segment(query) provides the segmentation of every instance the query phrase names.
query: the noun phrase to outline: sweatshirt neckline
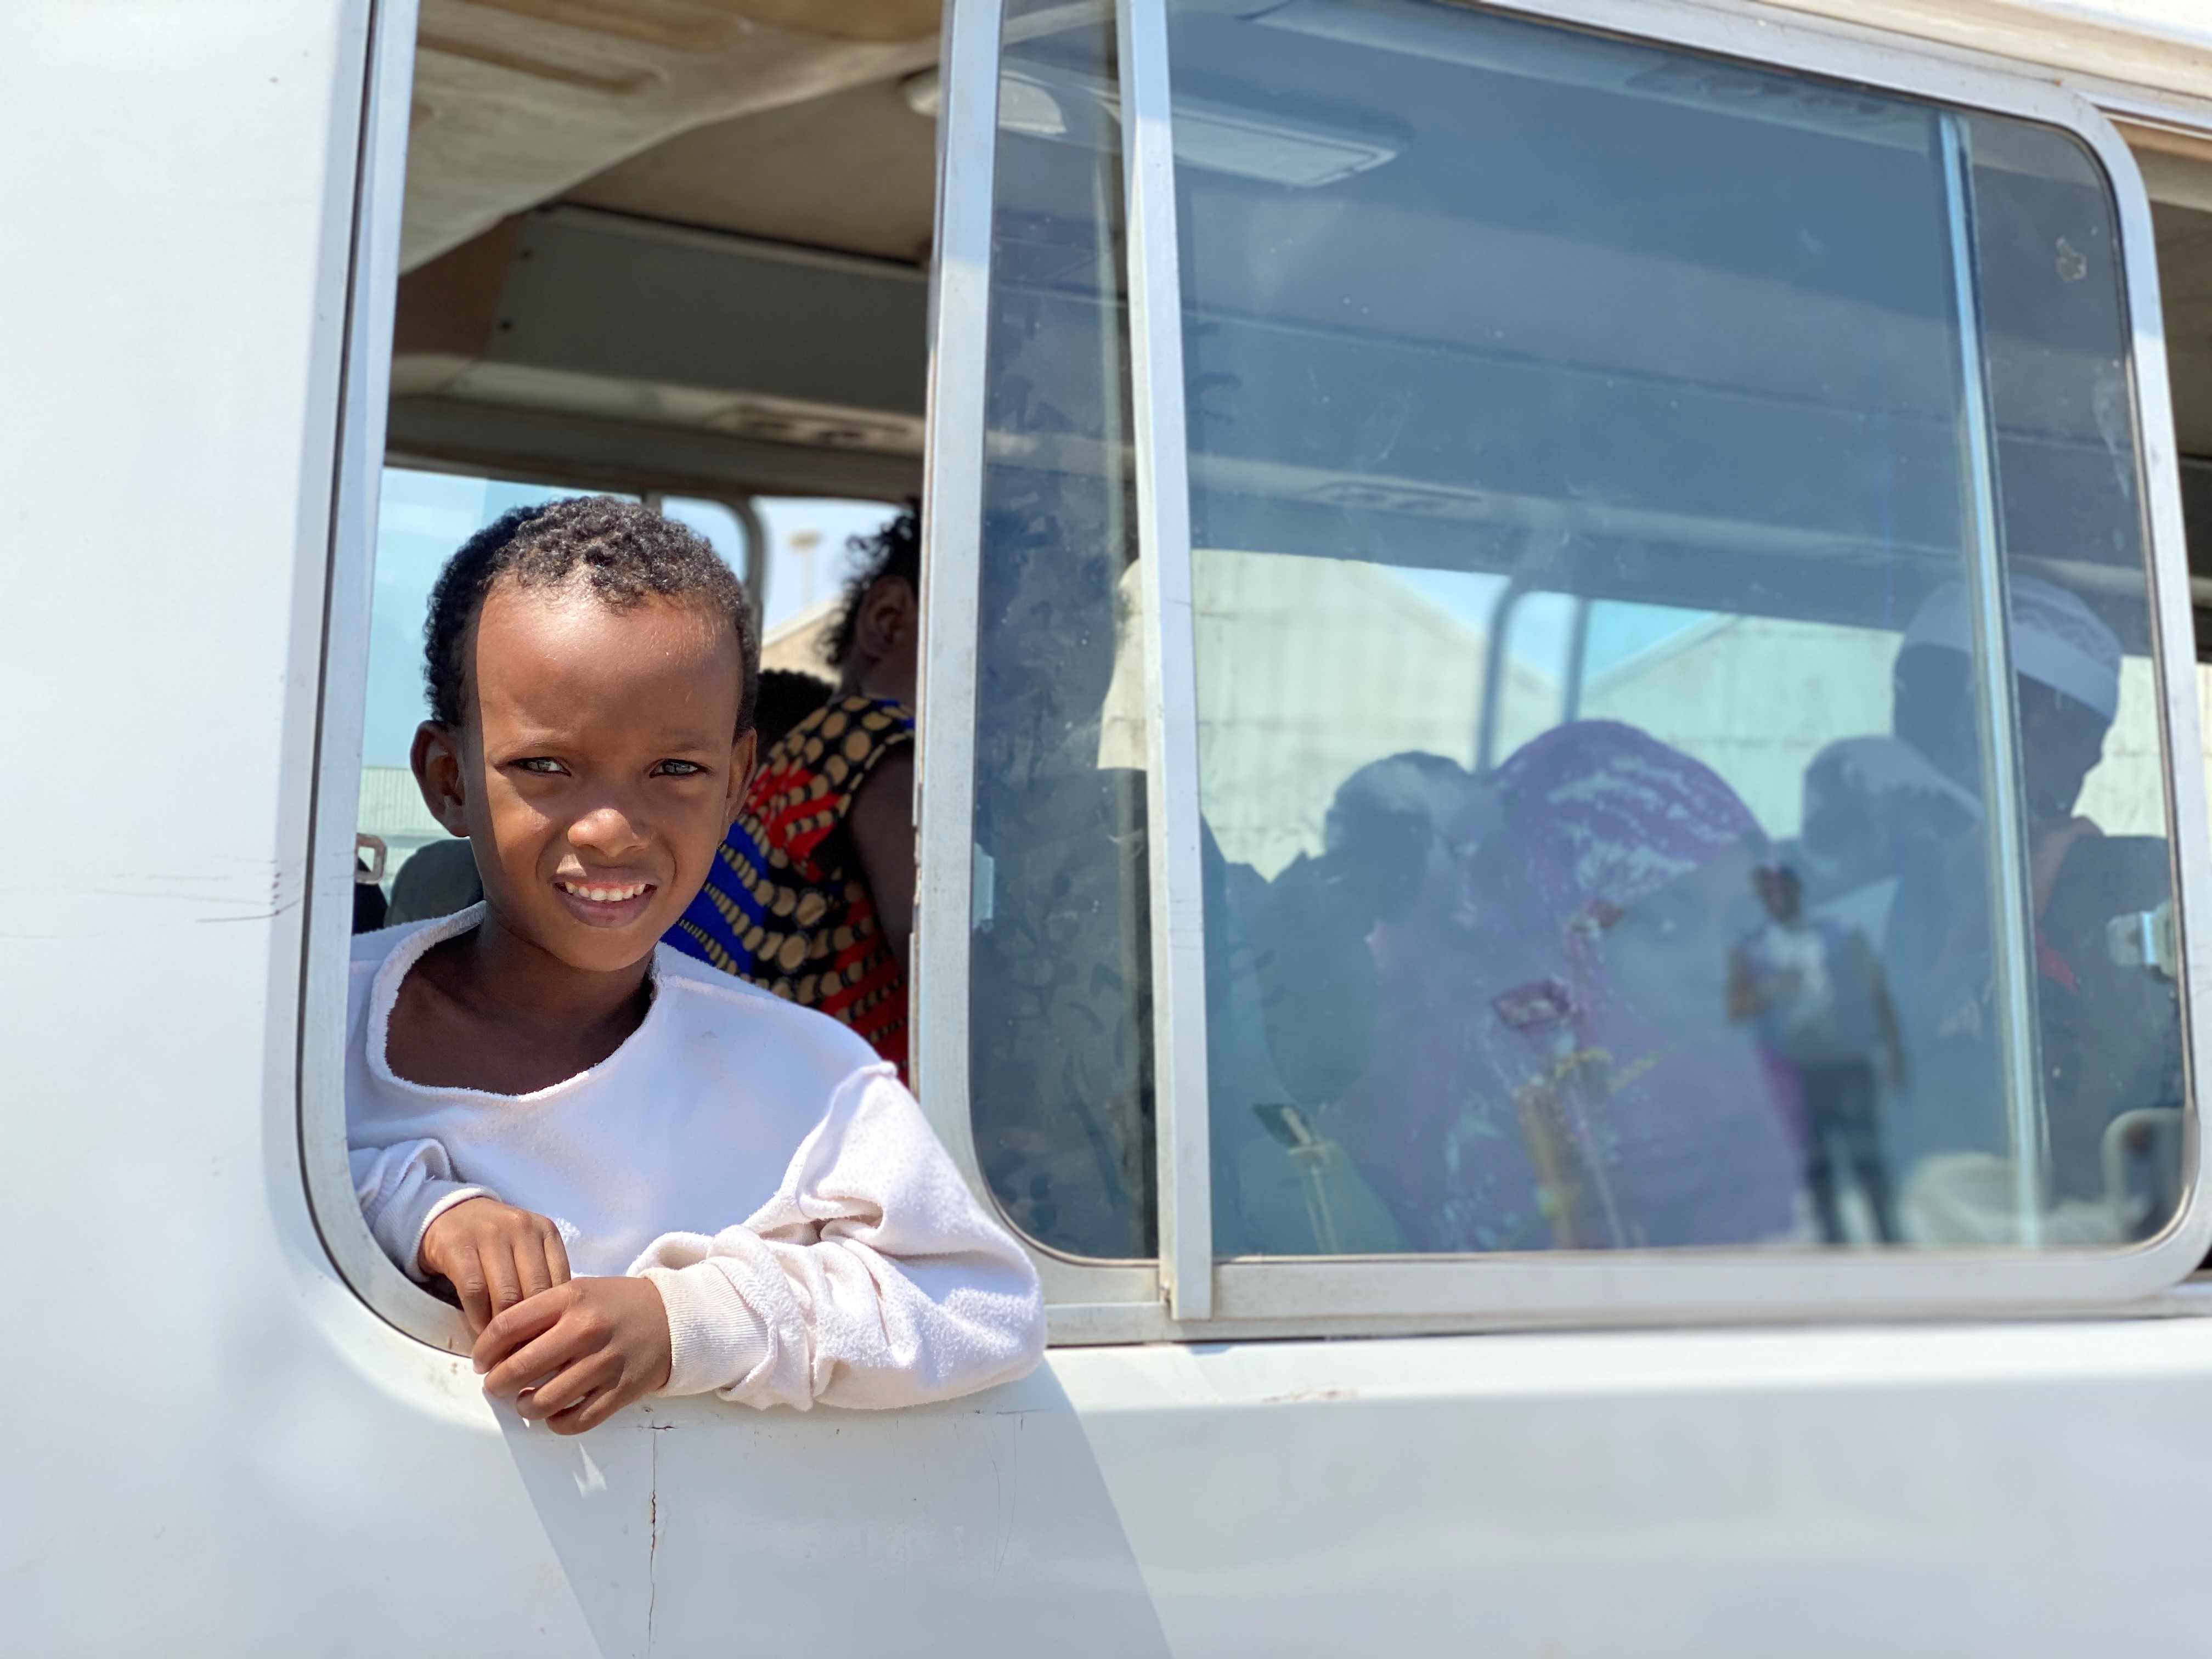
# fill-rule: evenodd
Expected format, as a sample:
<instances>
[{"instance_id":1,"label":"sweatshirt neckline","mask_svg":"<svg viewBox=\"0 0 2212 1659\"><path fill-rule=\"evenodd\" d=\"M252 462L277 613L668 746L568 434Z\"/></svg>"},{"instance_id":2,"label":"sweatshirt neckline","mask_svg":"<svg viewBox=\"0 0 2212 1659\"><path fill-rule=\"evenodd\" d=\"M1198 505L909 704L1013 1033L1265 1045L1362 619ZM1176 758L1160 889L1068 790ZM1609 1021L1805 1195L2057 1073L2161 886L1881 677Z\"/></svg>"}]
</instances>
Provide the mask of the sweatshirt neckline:
<instances>
[{"instance_id":1,"label":"sweatshirt neckline","mask_svg":"<svg viewBox=\"0 0 2212 1659\"><path fill-rule=\"evenodd\" d=\"M463 1086L423 1085L398 1076L390 1066L388 1057L389 1025L399 988L408 973L429 950L482 924L488 905L481 901L460 911L419 927L398 940L379 966L371 985L366 1032L366 1060L372 1078L379 1083L422 1097L500 1104L530 1104L559 1098L609 1074L664 1021L665 978L660 961L664 947L657 944L648 963L647 981L652 994L647 1011L635 1030L599 1063L541 1089L523 1094L506 1094Z\"/></svg>"}]
</instances>

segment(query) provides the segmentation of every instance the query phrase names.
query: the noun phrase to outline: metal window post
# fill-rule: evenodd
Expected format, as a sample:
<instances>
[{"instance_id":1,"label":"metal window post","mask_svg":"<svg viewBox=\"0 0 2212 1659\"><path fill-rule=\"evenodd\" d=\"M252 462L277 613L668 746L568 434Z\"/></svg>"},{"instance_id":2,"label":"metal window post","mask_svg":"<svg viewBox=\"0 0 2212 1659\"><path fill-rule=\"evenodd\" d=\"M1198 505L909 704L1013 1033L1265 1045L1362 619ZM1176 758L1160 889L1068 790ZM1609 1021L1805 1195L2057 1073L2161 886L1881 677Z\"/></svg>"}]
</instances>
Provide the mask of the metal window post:
<instances>
[{"instance_id":1,"label":"metal window post","mask_svg":"<svg viewBox=\"0 0 2212 1659\"><path fill-rule=\"evenodd\" d=\"M1507 667L1508 643L1513 614L1528 590L1517 570L1492 604L1487 623L1481 702L1478 713L1474 771L1485 775L1493 768Z\"/></svg>"},{"instance_id":2,"label":"metal window post","mask_svg":"<svg viewBox=\"0 0 2212 1659\"><path fill-rule=\"evenodd\" d=\"M981 538L996 112L1002 8L998 0L963 0L945 9L940 52L939 180L930 303L931 331L922 527L923 626L920 698L929 714L918 732L917 811L919 861L911 1010L912 1068L924 1112L980 1196L988 1196L974 1144L968 1083L969 925L975 854L973 810Z\"/></svg>"},{"instance_id":3,"label":"metal window post","mask_svg":"<svg viewBox=\"0 0 2212 1659\"><path fill-rule=\"evenodd\" d=\"M770 550L763 522L750 494L727 497L726 501L745 538L746 551L744 579L753 601L757 627L764 635L769 591Z\"/></svg>"},{"instance_id":4,"label":"metal window post","mask_svg":"<svg viewBox=\"0 0 2212 1659\"><path fill-rule=\"evenodd\" d=\"M1199 794L1192 565L1182 321L1165 0L1120 0L1117 9L1124 161L1135 473L1146 645L1148 860L1152 914L1159 1270L1171 1318L1208 1319L1214 1300L1201 833Z\"/></svg>"},{"instance_id":5,"label":"metal window post","mask_svg":"<svg viewBox=\"0 0 2212 1659\"><path fill-rule=\"evenodd\" d=\"M1965 118L1946 110L1936 115L1958 350L1963 506L1966 535L1966 589L1974 652L1976 701L1985 793L1984 810L1998 1034L2002 1054L2019 1243L2027 1247L2039 1245L2045 1136L2033 975L2033 904L1996 477L1996 440L1988 392L1975 255L1971 154Z\"/></svg>"},{"instance_id":6,"label":"metal window post","mask_svg":"<svg viewBox=\"0 0 2212 1659\"><path fill-rule=\"evenodd\" d=\"M1592 600L1585 595L1575 597L1568 651L1561 716L1563 723L1572 723L1579 719L1586 672L1592 605Z\"/></svg>"}]
</instances>

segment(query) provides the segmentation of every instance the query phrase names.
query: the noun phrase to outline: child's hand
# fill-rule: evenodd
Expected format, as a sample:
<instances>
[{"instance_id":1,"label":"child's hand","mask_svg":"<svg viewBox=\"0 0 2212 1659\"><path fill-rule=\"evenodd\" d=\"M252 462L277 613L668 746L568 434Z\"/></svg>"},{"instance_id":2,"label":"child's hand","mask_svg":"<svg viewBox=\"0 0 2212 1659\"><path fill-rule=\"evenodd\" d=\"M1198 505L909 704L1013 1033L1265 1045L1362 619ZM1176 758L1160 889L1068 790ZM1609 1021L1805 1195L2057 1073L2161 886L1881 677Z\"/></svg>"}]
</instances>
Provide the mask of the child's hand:
<instances>
[{"instance_id":1,"label":"child's hand","mask_svg":"<svg viewBox=\"0 0 2212 1659\"><path fill-rule=\"evenodd\" d=\"M666 1313L659 1292L649 1279L627 1277L574 1278L497 1315L475 1343L473 1358L489 1395L514 1400L523 1418L544 1421L556 1434L581 1434L666 1382L670 1373L672 1350Z\"/></svg>"},{"instance_id":2,"label":"child's hand","mask_svg":"<svg viewBox=\"0 0 2212 1659\"><path fill-rule=\"evenodd\" d=\"M499 1314L550 1288L570 1281L571 1273L563 1243L553 1223L544 1217L481 1196L463 1200L440 1214L425 1231L418 1254L424 1273L444 1277L454 1286L472 1335L480 1336Z\"/></svg>"}]
</instances>

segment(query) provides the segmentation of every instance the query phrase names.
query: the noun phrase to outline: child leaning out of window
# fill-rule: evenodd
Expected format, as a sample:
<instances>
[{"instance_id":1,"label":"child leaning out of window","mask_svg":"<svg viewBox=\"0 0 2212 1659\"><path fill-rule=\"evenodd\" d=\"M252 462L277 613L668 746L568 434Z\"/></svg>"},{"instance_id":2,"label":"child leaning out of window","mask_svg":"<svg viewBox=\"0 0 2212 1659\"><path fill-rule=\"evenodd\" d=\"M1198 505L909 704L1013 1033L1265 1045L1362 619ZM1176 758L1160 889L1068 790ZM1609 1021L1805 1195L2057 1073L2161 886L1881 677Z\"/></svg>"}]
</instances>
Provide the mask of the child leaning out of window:
<instances>
[{"instance_id":1,"label":"child leaning out of window","mask_svg":"<svg viewBox=\"0 0 2212 1659\"><path fill-rule=\"evenodd\" d=\"M945 1398L1024 1375L1040 1358L1044 1328L1038 1282L1023 1251L977 1206L894 1071L845 1026L655 945L703 884L753 767L756 654L742 590L703 540L641 506L586 498L510 513L459 550L435 586L426 637L432 719L417 731L412 764L431 811L473 845L484 902L450 917L356 939L349 1009L347 1100L353 1179L372 1233L411 1277L449 1280L469 1321L487 1391L561 1432L583 1432L644 1395L713 1393L752 1405L893 1407Z\"/></svg>"}]
</instances>

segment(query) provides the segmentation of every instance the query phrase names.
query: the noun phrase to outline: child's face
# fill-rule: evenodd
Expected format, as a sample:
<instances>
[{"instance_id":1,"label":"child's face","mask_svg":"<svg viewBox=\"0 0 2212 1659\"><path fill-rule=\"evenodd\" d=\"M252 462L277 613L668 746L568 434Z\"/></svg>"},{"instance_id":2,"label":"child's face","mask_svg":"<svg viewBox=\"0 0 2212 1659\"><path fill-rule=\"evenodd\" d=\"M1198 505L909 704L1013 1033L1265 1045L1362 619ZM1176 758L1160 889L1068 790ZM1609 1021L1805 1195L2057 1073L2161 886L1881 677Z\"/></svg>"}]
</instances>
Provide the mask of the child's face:
<instances>
[{"instance_id":1,"label":"child's face","mask_svg":"<svg viewBox=\"0 0 2212 1659\"><path fill-rule=\"evenodd\" d=\"M742 685L738 647L729 623L693 603L656 598L617 611L578 585L532 590L502 580L486 597L477 628L470 711L459 731L426 723L416 735L414 762L427 801L448 829L471 837L488 902L505 927L579 970L616 972L641 962L701 889L752 771L754 734L732 740Z\"/></svg>"}]
</instances>

